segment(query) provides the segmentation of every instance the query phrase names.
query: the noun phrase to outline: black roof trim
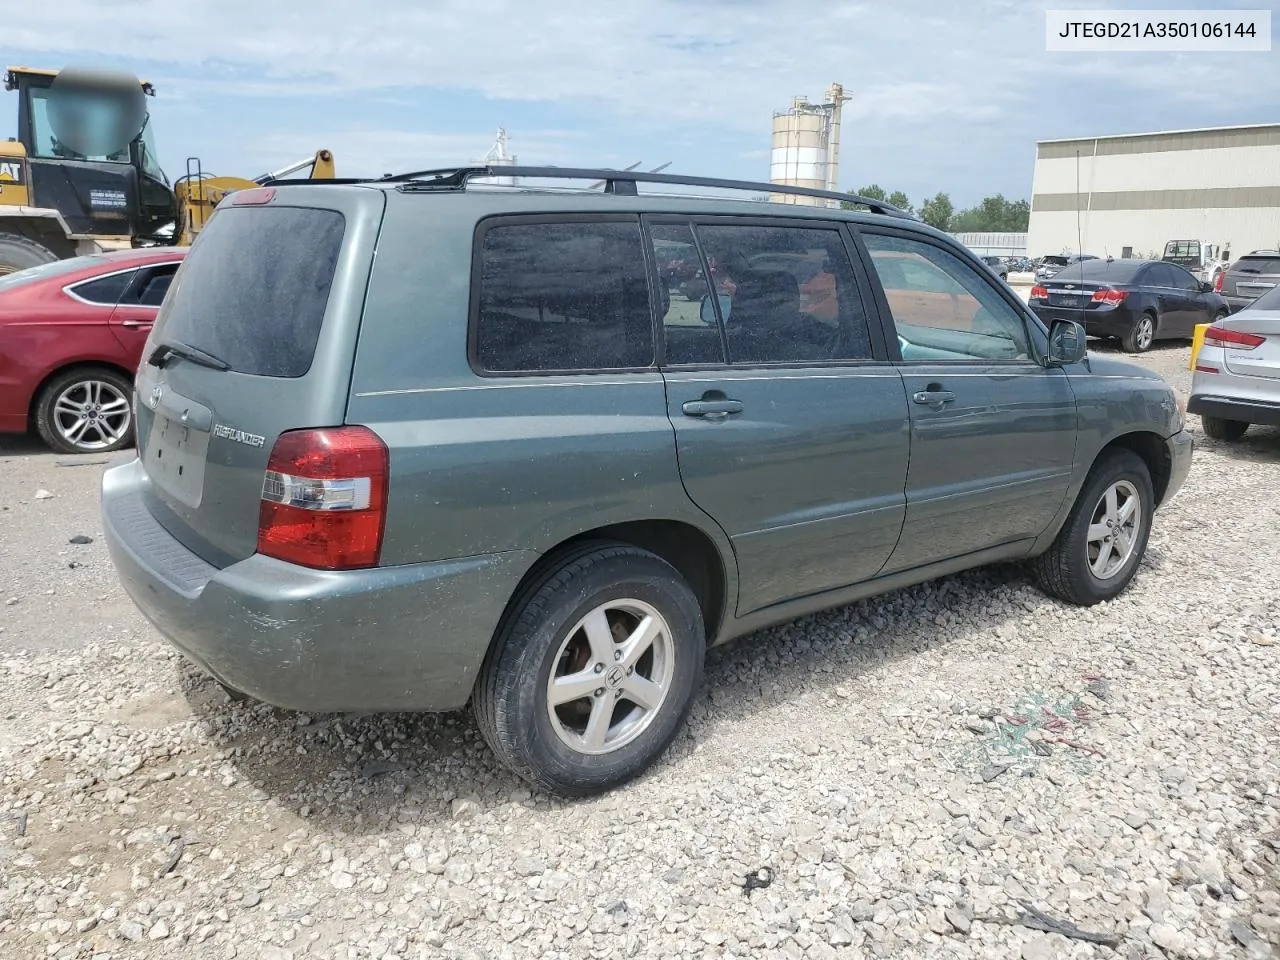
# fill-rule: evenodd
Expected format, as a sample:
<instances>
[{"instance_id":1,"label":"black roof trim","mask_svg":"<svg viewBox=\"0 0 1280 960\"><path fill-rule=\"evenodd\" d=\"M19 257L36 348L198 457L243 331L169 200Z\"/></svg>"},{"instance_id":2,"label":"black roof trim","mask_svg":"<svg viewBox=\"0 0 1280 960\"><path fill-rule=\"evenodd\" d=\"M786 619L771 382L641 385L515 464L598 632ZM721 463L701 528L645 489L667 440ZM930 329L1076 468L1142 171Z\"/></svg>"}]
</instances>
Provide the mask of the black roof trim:
<instances>
[{"instance_id":1,"label":"black roof trim","mask_svg":"<svg viewBox=\"0 0 1280 960\"><path fill-rule=\"evenodd\" d=\"M456 191L465 189L469 180L494 177L550 179L579 179L605 182L604 193L635 197L638 183L652 183L803 196L849 202L868 208L873 213L909 219L918 219L889 203L857 195L784 184L689 176L674 174L587 168L477 165L473 166L415 171L398 174L389 174L372 182L400 184L399 189L410 192Z\"/></svg>"}]
</instances>

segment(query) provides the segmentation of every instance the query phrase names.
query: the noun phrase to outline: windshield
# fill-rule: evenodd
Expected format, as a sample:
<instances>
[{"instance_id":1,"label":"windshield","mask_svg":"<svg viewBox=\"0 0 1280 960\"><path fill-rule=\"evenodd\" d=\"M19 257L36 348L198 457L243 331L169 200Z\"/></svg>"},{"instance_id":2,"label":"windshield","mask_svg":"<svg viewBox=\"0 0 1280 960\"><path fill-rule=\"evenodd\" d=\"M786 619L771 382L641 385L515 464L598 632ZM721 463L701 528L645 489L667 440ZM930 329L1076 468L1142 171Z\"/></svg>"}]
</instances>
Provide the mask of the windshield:
<instances>
[{"instance_id":1,"label":"windshield","mask_svg":"<svg viewBox=\"0 0 1280 960\"><path fill-rule=\"evenodd\" d=\"M29 91L34 156L42 158L54 158L117 162L129 162L128 146L112 154L88 155L77 152L59 141L55 134L49 111L52 87L31 87ZM118 104L105 97L100 99L85 98L79 102L82 117L85 123L99 130L108 129L118 122Z\"/></svg>"},{"instance_id":2,"label":"windshield","mask_svg":"<svg viewBox=\"0 0 1280 960\"><path fill-rule=\"evenodd\" d=\"M94 256L86 256L51 262L21 270L5 275L0 275L0 292L16 289L52 277L72 273L97 263L105 262L102 258Z\"/></svg>"},{"instance_id":3,"label":"windshield","mask_svg":"<svg viewBox=\"0 0 1280 960\"><path fill-rule=\"evenodd\" d=\"M150 115L148 114L140 135L142 159L142 167L144 174L167 185L169 181L158 163L158 157L154 137L153 128L150 122Z\"/></svg>"}]
</instances>

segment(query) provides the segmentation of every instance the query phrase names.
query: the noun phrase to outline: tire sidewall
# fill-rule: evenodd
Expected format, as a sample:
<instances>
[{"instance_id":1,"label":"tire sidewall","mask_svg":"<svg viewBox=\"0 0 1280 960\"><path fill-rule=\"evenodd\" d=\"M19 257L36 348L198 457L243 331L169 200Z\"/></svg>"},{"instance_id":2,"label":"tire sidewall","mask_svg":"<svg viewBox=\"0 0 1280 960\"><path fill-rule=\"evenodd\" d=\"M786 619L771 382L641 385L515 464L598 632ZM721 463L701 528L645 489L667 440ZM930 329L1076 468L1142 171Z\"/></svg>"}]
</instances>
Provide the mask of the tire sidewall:
<instances>
[{"instance_id":1,"label":"tire sidewall","mask_svg":"<svg viewBox=\"0 0 1280 960\"><path fill-rule=\"evenodd\" d=\"M1148 351L1154 344L1159 328L1158 318L1149 313L1142 313L1135 322L1133 330L1122 339L1122 345L1128 353L1142 353ZM1151 341L1144 345L1140 341L1139 330L1143 320L1150 320L1152 329Z\"/></svg>"},{"instance_id":2,"label":"tire sidewall","mask_svg":"<svg viewBox=\"0 0 1280 960\"><path fill-rule=\"evenodd\" d=\"M603 559L567 585L557 587L551 580L531 595L525 613L518 615L506 636L498 662L499 676L494 704L497 733L524 765L563 794L588 794L613 786L639 775L664 752L684 722L701 678L705 649L702 615L692 592L674 569L656 556L635 550ZM658 610L667 622L675 663L670 688L657 715L640 735L618 750L602 755L581 755L562 741L554 729L547 708L547 684L566 632L598 605L625 597L644 601Z\"/></svg>"},{"instance_id":3,"label":"tire sidewall","mask_svg":"<svg viewBox=\"0 0 1280 960\"><path fill-rule=\"evenodd\" d=\"M1149 471L1137 454L1126 451L1113 455L1096 469L1081 492L1077 507L1072 517L1067 547L1070 575L1083 595L1093 604L1113 599L1124 591L1132 580L1145 555L1154 516L1154 493ZM1119 573L1104 582L1093 575L1087 560L1088 528L1099 500L1108 487L1120 480L1126 480L1133 484L1141 500L1141 526L1133 553Z\"/></svg>"},{"instance_id":4,"label":"tire sidewall","mask_svg":"<svg viewBox=\"0 0 1280 960\"><path fill-rule=\"evenodd\" d=\"M57 397L77 382L98 380L111 383L128 399L133 389L129 380L117 372L104 368L78 368L57 376L44 387L37 404L36 421L37 431L46 444L59 453L80 455L113 453L129 446L134 442L136 423L131 409L128 429L120 439L111 445L91 450L85 450L70 444L64 440L57 429L54 408Z\"/></svg>"}]
</instances>

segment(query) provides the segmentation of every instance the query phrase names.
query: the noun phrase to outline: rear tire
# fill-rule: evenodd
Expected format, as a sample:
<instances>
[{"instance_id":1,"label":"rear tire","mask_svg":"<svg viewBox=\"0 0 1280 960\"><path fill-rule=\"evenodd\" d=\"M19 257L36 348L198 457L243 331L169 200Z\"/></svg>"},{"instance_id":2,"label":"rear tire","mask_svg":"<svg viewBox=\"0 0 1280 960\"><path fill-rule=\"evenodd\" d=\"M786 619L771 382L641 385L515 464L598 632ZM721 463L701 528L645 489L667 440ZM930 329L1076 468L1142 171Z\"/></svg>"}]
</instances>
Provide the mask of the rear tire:
<instances>
[{"instance_id":1,"label":"rear tire","mask_svg":"<svg viewBox=\"0 0 1280 960\"><path fill-rule=\"evenodd\" d=\"M35 408L35 426L43 441L57 452L66 454L111 453L129 446L135 437L131 401L133 386L127 377L111 369L100 367L79 367L57 374L42 390Z\"/></svg>"},{"instance_id":2,"label":"rear tire","mask_svg":"<svg viewBox=\"0 0 1280 960\"><path fill-rule=\"evenodd\" d=\"M1039 586L1048 594L1075 605L1089 606L1116 598L1130 583L1145 552L1154 511L1154 495L1149 471L1144 461L1130 450L1114 450L1095 463L1061 531L1047 551L1032 561L1032 569Z\"/></svg>"},{"instance_id":3,"label":"rear tire","mask_svg":"<svg viewBox=\"0 0 1280 960\"><path fill-rule=\"evenodd\" d=\"M1250 424L1246 422L1231 420L1209 415L1201 415L1201 421L1205 434L1212 439L1230 442L1238 441L1244 436Z\"/></svg>"},{"instance_id":4,"label":"rear tire","mask_svg":"<svg viewBox=\"0 0 1280 960\"><path fill-rule=\"evenodd\" d=\"M568 797L584 796L610 789L639 775L665 751L683 724L701 678L706 643L701 611L693 592L679 573L661 558L629 545L600 543L572 553L523 590L501 626L478 679L472 704L480 731L498 758L517 774L544 790Z\"/></svg>"},{"instance_id":5,"label":"rear tire","mask_svg":"<svg viewBox=\"0 0 1280 960\"><path fill-rule=\"evenodd\" d=\"M39 243L22 236L6 232L0 232L0 276L39 265L56 261L60 258L51 250Z\"/></svg>"},{"instance_id":6,"label":"rear tire","mask_svg":"<svg viewBox=\"0 0 1280 960\"><path fill-rule=\"evenodd\" d=\"M1136 322L1131 330L1121 338L1121 344L1125 352L1136 354L1147 351L1154 341L1158 324L1158 320L1154 314L1148 312L1142 314Z\"/></svg>"}]
</instances>

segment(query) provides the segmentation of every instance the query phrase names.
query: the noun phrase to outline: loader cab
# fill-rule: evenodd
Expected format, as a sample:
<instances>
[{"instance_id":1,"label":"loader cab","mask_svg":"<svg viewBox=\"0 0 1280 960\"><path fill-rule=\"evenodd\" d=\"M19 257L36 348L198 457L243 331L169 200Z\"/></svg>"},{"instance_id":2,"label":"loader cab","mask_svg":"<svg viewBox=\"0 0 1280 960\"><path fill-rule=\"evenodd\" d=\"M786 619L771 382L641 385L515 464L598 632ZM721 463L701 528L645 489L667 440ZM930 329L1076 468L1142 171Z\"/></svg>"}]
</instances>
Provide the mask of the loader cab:
<instances>
[{"instance_id":1,"label":"loader cab","mask_svg":"<svg viewBox=\"0 0 1280 960\"><path fill-rule=\"evenodd\" d=\"M54 113L56 71L13 66L5 72L5 89L18 92L18 139L27 153L29 204L37 208L58 210L73 237L143 240L157 236L163 227L176 221L176 200L168 179L159 166L149 112L142 109L137 131L118 138L110 149L86 148L83 143L69 143L57 135ZM97 90L81 88L76 119L89 129L105 129L120 123L124 106L119 88L107 85ZM142 82L143 102L154 95L154 87ZM88 136L87 141L113 139Z\"/></svg>"}]
</instances>

